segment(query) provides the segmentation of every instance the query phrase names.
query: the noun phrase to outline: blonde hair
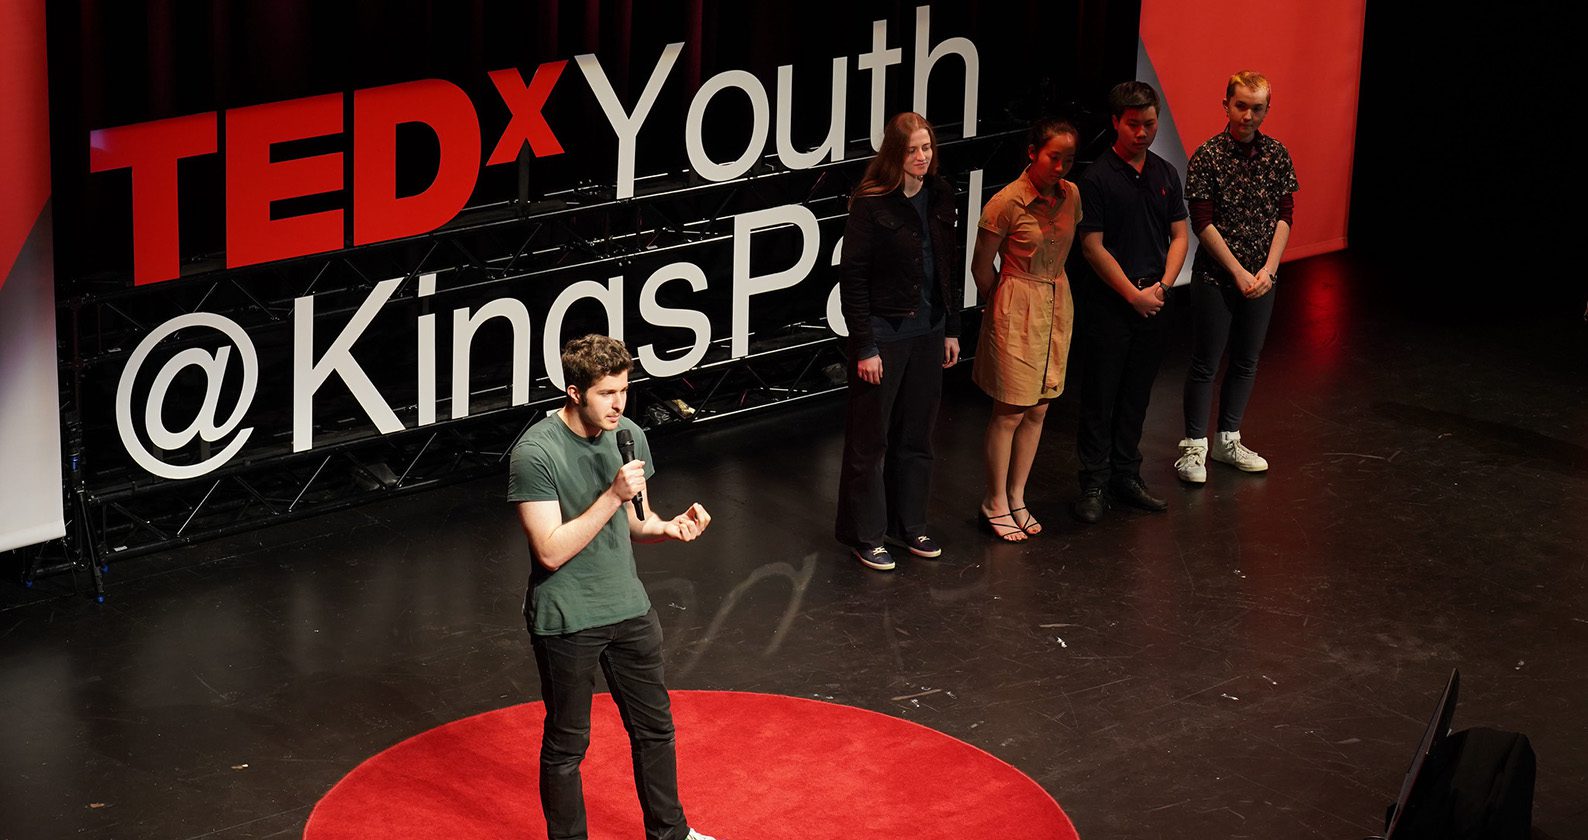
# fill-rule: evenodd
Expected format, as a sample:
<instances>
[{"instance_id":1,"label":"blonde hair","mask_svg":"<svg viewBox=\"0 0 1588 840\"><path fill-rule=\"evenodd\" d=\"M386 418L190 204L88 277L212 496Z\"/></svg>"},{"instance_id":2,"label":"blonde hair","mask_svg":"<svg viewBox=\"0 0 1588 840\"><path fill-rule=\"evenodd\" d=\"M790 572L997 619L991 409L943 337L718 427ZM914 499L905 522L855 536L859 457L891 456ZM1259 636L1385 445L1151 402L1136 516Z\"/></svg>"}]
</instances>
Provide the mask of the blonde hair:
<instances>
[{"instance_id":1,"label":"blonde hair","mask_svg":"<svg viewBox=\"0 0 1588 840\"><path fill-rule=\"evenodd\" d=\"M1271 98L1271 86L1269 80L1259 72L1251 70L1242 70L1230 76L1226 88L1226 99L1233 97L1236 87L1243 87L1255 91L1268 91Z\"/></svg>"}]
</instances>

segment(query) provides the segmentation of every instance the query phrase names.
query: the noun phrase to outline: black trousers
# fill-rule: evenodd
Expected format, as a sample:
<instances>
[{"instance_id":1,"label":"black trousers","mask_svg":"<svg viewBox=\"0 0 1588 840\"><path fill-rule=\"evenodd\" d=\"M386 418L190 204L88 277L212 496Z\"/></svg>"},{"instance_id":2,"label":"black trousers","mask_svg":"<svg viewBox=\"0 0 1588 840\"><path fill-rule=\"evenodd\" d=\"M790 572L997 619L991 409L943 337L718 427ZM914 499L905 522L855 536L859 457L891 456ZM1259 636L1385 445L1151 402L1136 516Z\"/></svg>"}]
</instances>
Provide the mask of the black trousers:
<instances>
[{"instance_id":1,"label":"black trousers","mask_svg":"<svg viewBox=\"0 0 1588 840\"><path fill-rule=\"evenodd\" d=\"M552 636L532 635L532 644L546 708L539 771L540 794L549 840L588 840L580 766L589 743L592 698L597 667L603 672L630 739L634 777L648 840L685 840L689 830L678 795L674 729L669 699L663 680L661 628L654 609L644 616L574 633Z\"/></svg>"},{"instance_id":2,"label":"black trousers","mask_svg":"<svg viewBox=\"0 0 1588 840\"><path fill-rule=\"evenodd\" d=\"M1236 288L1194 283L1191 288L1193 319L1192 355L1184 390L1185 435L1194 440L1207 436L1207 424L1212 402L1213 383L1226 347L1229 351L1229 360L1220 394L1218 432L1239 431L1244 413L1254 387L1259 358L1273 313L1275 294L1274 290L1254 300L1245 298Z\"/></svg>"},{"instance_id":3,"label":"black trousers","mask_svg":"<svg viewBox=\"0 0 1588 840\"><path fill-rule=\"evenodd\" d=\"M1142 459L1139 446L1152 388L1164 354L1169 323L1180 307L1174 293L1157 315L1143 318L1099 280L1089 284L1077 306L1076 348L1080 379L1078 438L1079 481L1082 490L1105 487L1111 482L1139 476Z\"/></svg>"},{"instance_id":4,"label":"black trousers","mask_svg":"<svg viewBox=\"0 0 1588 840\"><path fill-rule=\"evenodd\" d=\"M878 344L884 370L880 384L873 385L860 380L854 359L849 364L845 445L840 477L835 538L850 546L881 546L885 533L904 540L925 534L933 457L932 436L942 390L945 331L937 330L922 336Z\"/></svg>"}]
</instances>

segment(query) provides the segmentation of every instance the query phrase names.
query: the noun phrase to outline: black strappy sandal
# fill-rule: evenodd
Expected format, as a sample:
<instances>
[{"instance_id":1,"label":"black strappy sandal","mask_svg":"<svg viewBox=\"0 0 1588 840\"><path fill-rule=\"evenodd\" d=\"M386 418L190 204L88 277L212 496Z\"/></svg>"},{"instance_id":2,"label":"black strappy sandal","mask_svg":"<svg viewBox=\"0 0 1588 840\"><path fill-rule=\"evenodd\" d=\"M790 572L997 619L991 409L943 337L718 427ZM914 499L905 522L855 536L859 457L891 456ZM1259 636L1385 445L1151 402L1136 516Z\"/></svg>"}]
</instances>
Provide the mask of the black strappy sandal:
<instances>
[{"instance_id":1,"label":"black strappy sandal","mask_svg":"<svg viewBox=\"0 0 1588 840\"><path fill-rule=\"evenodd\" d=\"M1012 514L1005 514L990 516L978 510L978 519L991 535L1005 542L1011 543L1023 541L1027 533L1015 523ZM995 521L1008 518L1010 521L1009 525ZM1016 533L1022 535L1020 538L1015 538Z\"/></svg>"},{"instance_id":2,"label":"black strappy sandal","mask_svg":"<svg viewBox=\"0 0 1588 840\"><path fill-rule=\"evenodd\" d=\"M1025 512L1026 524L1018 527L1029 536L1035 536L1042 533L1043 527L1041 523L1033 516L1029 512L1025 506L1011 509L1009 516L1013 519L1013 515L1018 512ZM1035 526L1036 530L1031 530L1032 526Z\"/></svg>"}]
</instances>

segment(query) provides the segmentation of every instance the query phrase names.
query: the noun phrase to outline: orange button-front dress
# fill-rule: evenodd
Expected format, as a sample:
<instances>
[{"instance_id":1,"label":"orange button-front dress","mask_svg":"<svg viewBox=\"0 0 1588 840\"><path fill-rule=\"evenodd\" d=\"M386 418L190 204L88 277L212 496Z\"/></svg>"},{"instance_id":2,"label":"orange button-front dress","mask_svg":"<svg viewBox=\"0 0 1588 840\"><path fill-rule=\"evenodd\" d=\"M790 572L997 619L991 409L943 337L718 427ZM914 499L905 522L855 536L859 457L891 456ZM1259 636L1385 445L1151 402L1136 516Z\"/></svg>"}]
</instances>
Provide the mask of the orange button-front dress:
<instances>
[{"instance_id":1,"label":"orange button-front dress","mask_svg":"<svg viewBox=\"0 0 1588 840\"><path fill-rule=\"evenodd\" d=\"M1082 214L1080 192L1074 183L1063 179L1054 199L1043 198L1025 172L998 193L986 205L978 227L1001 236L999 276L983 315L973 369L973 381L995 400L1025 407L1057 396L1063 391L1074 318L1073 299L1064 267Z\"/></svg>"}]
</instances>

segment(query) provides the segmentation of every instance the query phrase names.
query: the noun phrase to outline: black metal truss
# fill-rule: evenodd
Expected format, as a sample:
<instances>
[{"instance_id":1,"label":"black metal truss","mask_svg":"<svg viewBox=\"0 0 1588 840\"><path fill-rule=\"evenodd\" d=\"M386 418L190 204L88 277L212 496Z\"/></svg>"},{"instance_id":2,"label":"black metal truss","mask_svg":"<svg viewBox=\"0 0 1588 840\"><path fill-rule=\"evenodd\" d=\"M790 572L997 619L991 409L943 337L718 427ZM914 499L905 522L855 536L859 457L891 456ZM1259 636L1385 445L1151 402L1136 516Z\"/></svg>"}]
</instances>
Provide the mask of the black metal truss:
<instances>
[{"instance_id":1,"label":"black metal truss","mask_svg":"<svg viewBox=\"0 0 1588 840\"><path fill-rule=\"evenodd\" d=\"M471 209L450 225L422 237L229 271L216 259L193 265L180 281L137 289L120 280L82 280L61 304L63 398L69 415L103 394L84 393L98 369L122 365L145 334L174 316L199 311L223 313L250 332L286 329L297 296L366 291L385 278L404 278L395 299L414 300L420 274L454 270L462 288L487 286L566 271L595 272L659 253L731 237L731 216L748 209L799 201L824 218L840 216L863 159L797 172L764 172L726 184L690 183L688 177L642 179L636 198L615 201L607 188L591 187L529 201ZM528 405L511 406L506 386L475 389L470 416L377 436L364 423L316 425L314 450L294 454L284 441L266 445L200 479L165 482L126 467L86 468L69 483L73 527L59 563L42 552L25 565L24 577L87 566L100 593L98 574L111 561L500 471L510 445L528 425L561 402L562 395L543 378L535 382ZM803 322L756 330L747 356L732 358L727 338L712 342L702 363L682 375L658 380L638 374L630 414L649 430L680 429L839 391L845 386L843 344L821 323ZM962 162L1007 151L1016 131L945 143ZM90 466L111 435L102 427L75 436L88 445L67 455ZM354 306L317 307L315 318L345 318Z\"/></svg>"},{"instance_id":2,"label":"black metal truss","mask_svg":"<svg viewBox=\"0 0 1588 840\"><path fill-rule=\"evenodd\" d=\"M73 510L75 533L66 559L49 564L42 553L29 564L24 578L86 565L93 572L98 593L98 573L109 562L282 521L342 509L378 498L502 472L511 444L530 425L561 404L562 394L542 379L528 405L491 407L465 419L385 435L328 443L299 455L223 467L201 479L177 482L129 483L100 492L83 492ZM658 380L639 379L631 412L645 428L663 433L842 390L843 350L822 325L802 324L763 338L747 357L730 358L727 340L713 344L704 363L681 376ZM506 402L505 388L484 396Z\"/></svg>"}]
</instances>

